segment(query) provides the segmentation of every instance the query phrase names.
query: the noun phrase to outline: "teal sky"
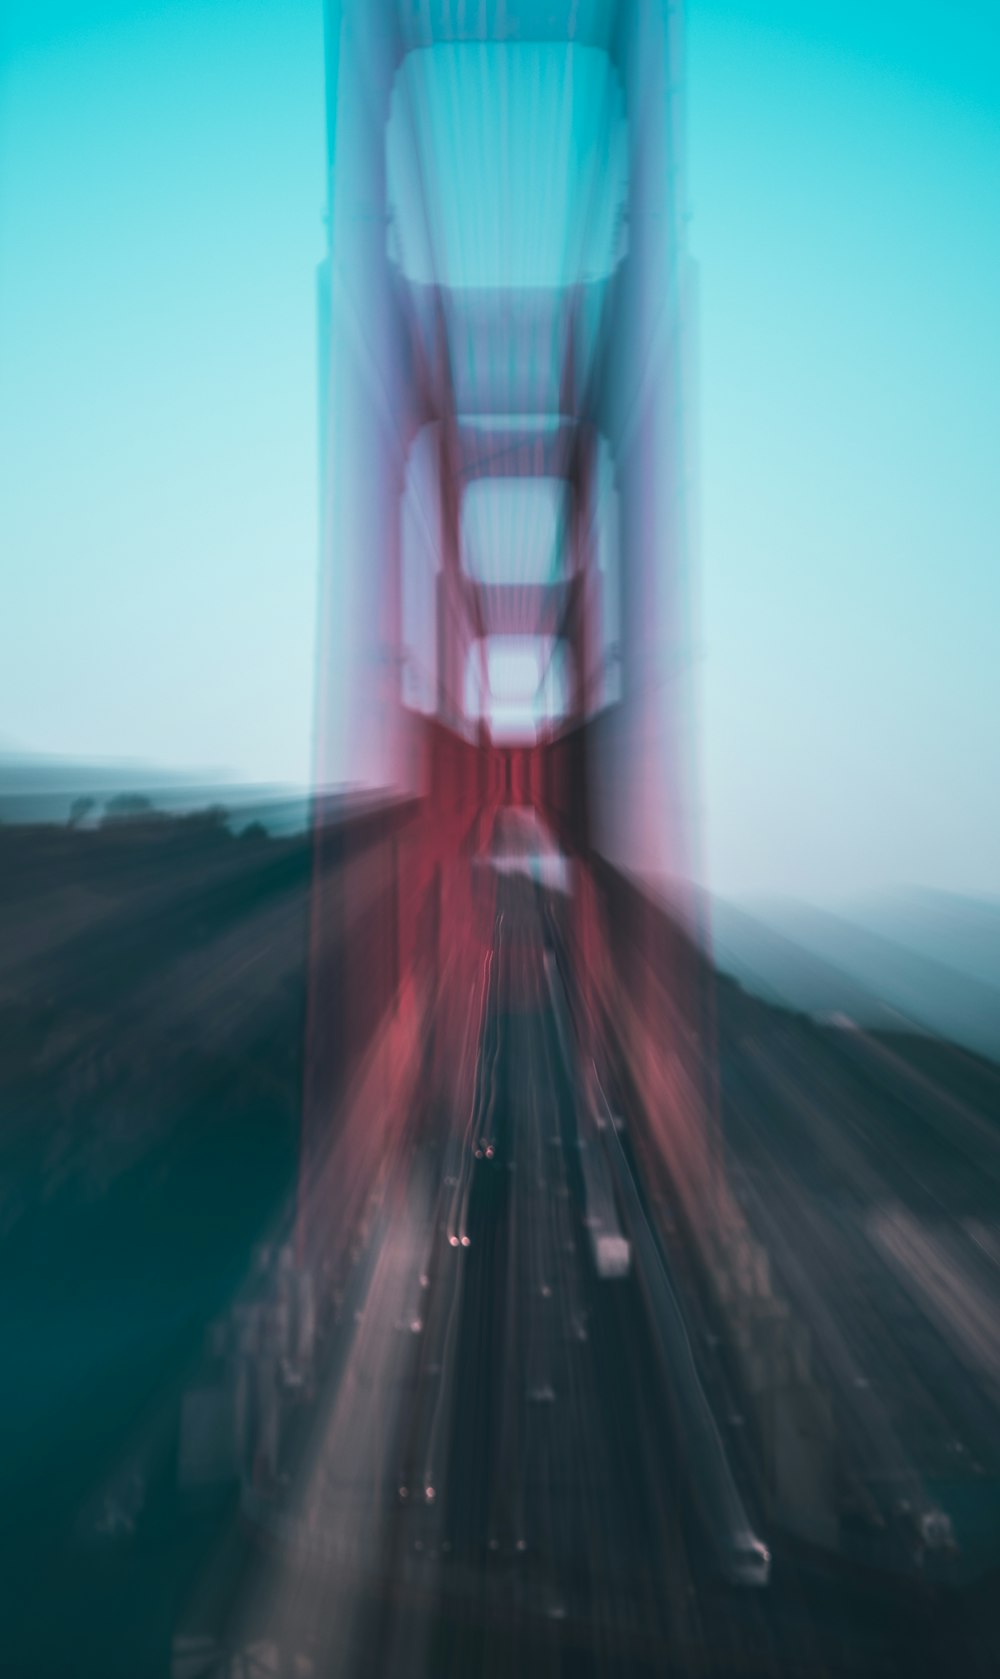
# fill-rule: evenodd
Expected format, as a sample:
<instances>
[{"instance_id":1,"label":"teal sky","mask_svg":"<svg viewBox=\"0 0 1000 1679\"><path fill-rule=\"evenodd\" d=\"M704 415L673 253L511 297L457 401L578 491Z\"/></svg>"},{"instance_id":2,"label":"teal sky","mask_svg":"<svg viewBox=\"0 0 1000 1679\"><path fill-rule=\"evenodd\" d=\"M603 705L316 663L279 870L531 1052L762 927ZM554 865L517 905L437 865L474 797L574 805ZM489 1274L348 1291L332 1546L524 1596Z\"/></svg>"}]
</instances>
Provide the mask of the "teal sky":
<instances>
[{"instance_id":1,"label":"teal sky","mask_svg":"<svg viewBox=\"0 0 1000 1679\"><path fill-rule=\"evenodd\" d=\"M698 261L699 620L697 639L705 875L721 891L793 892L820 900L874 886L908 883L1000 893L1000 17L994 4L691 0L688 10L688 170L691 249ZM319 0L6 0L0 58L0 744L92 758L111 755L292 783L308 776L313 679L316 542L315 268L323 247L323 91Z\"/></svg>"}]
</instances>

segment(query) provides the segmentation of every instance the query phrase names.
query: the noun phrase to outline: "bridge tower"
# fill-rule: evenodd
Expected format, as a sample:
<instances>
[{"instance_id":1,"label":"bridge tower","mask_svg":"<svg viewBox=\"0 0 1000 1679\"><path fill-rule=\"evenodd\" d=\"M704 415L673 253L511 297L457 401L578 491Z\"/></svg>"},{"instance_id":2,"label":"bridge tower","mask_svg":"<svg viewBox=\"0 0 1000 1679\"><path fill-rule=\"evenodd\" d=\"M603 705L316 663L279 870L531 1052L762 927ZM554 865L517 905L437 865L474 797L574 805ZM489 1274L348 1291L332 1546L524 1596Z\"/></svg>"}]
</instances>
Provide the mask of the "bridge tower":
<instances>
[{"instance_id":1,"label":"bridge tower","mask_svg":"<svg viewBox=\"0 0 1000 1679\"><path fill-rule=\"evenodd\" d=\"M680 6L656 0L326 0L328 254L320 269L321 573L316 785L348 795L369 836L354 858L342 829L317 821L309 1065L303 1152L307 1204L315 1208L331 1147L362 1201L376 1165L390 1079L413 1067L440 949L461 942L470 907L448 887L447 857L478 832L499 800L535 806L573 861L572 953L579 973L579 1020L600 1061L610 1036L647 1112L649 1154L700 1217L709 1201L713 1153L696 1050L701 1023L688 887L693 827L686 577L690 494L683 421L689 276L684 237ZM330 1142L330 1107L371 1078L353 1142ZM377 1041L376 1072L362 1069Z\"/></svg>"}]
</instances>

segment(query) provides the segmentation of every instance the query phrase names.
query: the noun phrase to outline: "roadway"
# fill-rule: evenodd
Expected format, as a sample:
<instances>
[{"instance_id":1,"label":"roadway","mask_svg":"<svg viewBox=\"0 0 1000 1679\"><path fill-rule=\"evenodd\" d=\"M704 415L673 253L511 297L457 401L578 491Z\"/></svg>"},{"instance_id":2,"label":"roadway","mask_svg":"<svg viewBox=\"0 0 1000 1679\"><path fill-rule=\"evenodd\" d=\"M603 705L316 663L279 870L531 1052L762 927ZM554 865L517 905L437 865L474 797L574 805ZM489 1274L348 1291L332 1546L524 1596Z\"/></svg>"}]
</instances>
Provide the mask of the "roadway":
<instances>
[{"instance_id":1,"label":"roadway","mask_svg":"<svg viewBox=\"0 0 1000 1679\"><path fill-rule=\"evenodd\" d=\"M889 1650L922 1672L921 1616L894 1599L873 1618L866 1600L787 1568L773 1581L699 1377L704 1348L692 1348L664 1252L646 1214L626 1135L601 1124L581 1096L555 938L560 869L551 848L500 825L487 863L472 861L476 913L487 930L477 985L469 996L461 1056L475 1060L467 1113L432 1107L416 1116L386 1190L362 1279L346 1302L341 1346L280 1500L261 1500L254 1519L269 1537L245 1576L233 1637L241 1647L281 1653L286 1672L451 1679L483 1674L614 1676L662 1673L752 1675L881 1670Z\"/></svg>"}]
</instances>

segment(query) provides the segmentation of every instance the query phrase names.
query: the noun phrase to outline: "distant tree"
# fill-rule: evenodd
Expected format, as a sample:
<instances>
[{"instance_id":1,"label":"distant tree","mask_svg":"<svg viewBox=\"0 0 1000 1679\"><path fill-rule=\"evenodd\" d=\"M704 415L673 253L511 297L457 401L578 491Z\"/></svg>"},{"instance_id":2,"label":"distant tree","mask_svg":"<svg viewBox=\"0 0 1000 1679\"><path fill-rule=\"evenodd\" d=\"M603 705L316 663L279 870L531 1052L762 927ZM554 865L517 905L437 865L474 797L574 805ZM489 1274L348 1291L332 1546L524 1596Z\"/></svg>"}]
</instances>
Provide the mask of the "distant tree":
<instances>
[{"instance_id":1,"label":"distant tree","mask_svg":"<svg viewBox=\"0 0 1000 1679\"><path fill-rule=\"evenodd\" d=\"M81 825L96 807L97 801L91 796L80 796L73 800L70 809L68 824L69 828L75 828Z\"/></svg>"},{"instance_id":2,"label":"distant tree","mask_svg":"<svg viewBox=\"0 0 1000 1679\"><path fill-rule=\"evenodd\" d=\"M225 826L229 820L229 811L222 805L215 804L194 810L188 813L186 819L194 824L212 827Z\"/></svg>"},{"instance_id":3,"label":"distant tree","mask_svg":"<svg viewBox=\"0 0 1000 1679\"><path fill-rule=\"evenodd\" d=\"M227 808L221 805L213 805L186 813L182 820L186 829L192 829L200 833L231 837L230 814Z\"/></svg>"},{"instance_id":4,"label":"distant tree","mask_svg":"<svg viewBox=\"0 0 1000 1679\"><path fill-rule=\"evenodd\" d=\"M267 840L269 836L266 827L259 821L253 821L241 830L239 838L243 840L257 842Z\"/></svg>"},{"instance_id":5,"label":"distant tree","mask_svg":"<svg viewBox=\"0 0 1000 1679\"><path fill-rule=\"evenodd\" d=\"M126 793L114 796L106 802L102 825L125 822L146 820L156 813L151 800L142 795Z\"/></svg>"}]
</instances>

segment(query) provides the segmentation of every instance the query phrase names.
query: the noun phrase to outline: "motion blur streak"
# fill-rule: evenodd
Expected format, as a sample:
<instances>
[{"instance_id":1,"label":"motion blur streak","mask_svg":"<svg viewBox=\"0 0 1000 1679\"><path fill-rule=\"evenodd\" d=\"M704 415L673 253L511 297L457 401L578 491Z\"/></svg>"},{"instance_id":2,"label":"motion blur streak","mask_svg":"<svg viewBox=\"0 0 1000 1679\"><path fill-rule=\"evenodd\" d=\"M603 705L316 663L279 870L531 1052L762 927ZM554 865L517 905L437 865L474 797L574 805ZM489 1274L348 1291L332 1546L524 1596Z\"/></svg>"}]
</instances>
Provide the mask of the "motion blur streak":
<instances>
[{"instance_id":1,"label":"motion blur streak","mask_svg":"<svg viewBox=\"0 0 1000 1679\"><path fill-rule=\"evenodd\" d=\"M62 1118L36 1165L27 1124L3 1209L9 1252L23 1264L27 1397L11 1424L19 1469L3 1521L17 1541L13 1673L429 1679L487 1676L994 1674L1000 1651L988 1601L1000 1559L1000 1071L930 1037L814 1021L754 999L715 973L690 877L696 836L687 611L689 484L683 425L692 283L684 246L680 8L659 0L327 0L329 251L319 276L323 573L313 814L308 840L233 828L223 813L167 817L126 799L62 828L0 832L11 938L3 972L23 1046L13 1061L22 1114L53 1101ZM95 1249L81 1321L42 1354L68 1234Z\"/></svg>"}]
</instances>

